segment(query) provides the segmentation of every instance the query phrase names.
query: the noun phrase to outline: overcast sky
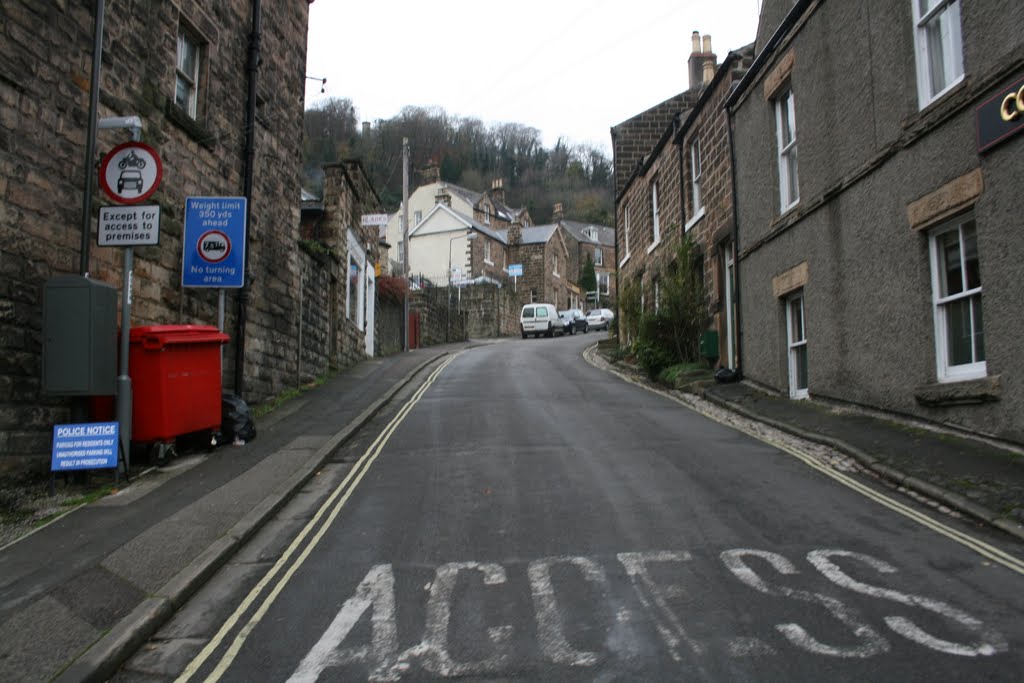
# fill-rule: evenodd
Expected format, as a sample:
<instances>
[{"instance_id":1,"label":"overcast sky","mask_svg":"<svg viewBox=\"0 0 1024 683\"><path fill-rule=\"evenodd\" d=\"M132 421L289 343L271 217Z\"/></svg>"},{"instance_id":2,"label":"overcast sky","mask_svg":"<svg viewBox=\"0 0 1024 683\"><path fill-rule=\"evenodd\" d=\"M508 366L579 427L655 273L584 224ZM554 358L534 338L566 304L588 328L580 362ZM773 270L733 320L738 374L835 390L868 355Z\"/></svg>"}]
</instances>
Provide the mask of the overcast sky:
<instances>
[{"instance_id":1,"label":"overcast sky","mask_svg":"<svg viewBox=\"0 0 1024 683\"><path fill-rule=\"evenodd\" d=\"M327 79L326 94L320 94L320 83L307 80L306 107L331 96L351 98L361 122L391 118L407 105L442 107L451 115L481 119L484 123L515 122L540 129L545 147L552 147L560 136L574 143L593 143L610 155L610 127L686 89L692 30L709 35L720 63L730 51L754 41L760 0L514 0L502 3L473 0L414 1L410 0L317 0L310 6L307 75Z\"/></svg>"}]
</instances>

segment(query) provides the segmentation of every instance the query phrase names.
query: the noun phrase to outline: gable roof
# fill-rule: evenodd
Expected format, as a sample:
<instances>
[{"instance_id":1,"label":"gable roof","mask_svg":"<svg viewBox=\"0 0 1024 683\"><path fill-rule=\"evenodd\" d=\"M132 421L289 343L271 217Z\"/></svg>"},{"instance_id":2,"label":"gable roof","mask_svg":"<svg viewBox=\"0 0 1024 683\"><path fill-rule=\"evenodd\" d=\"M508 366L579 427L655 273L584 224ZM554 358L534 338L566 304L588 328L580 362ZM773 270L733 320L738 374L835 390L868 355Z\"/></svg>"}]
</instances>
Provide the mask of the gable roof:
<instances>
[{"instance_id":1,"label":"gable roof","mask_svg":"<svg viewBox=\"0 0 1024 683\"><path fill-rule=\"evenodd\" d=\"M461 213L442 203L435 205L431 210L410 232L410 240L427 225L433 216L439 212L443 212L454 218L467 229L477 230L483 234L504 244L507 244L505 236L501 233L481 224L472 218Z\"/></svg>"},{"instance_id":2,"label":"gable roof","mask_svg":"<svg viewBox=\"0 0 1024 683\"><path fill-rule=\"evenodd\" d=\"M440 181L441 186L446 186L449 191L459 195L463 199L468 202L471 206L475 206L483 196L483 193L479 193L463 187L442 181Z\"/></svg>"},{"instance_id":3,"label":"gable roof","mask_svg":"<svg viewBox=\"0 0 1024 683\"><path fill-rule=\"evenodd\" d=\"M548 224L546 225L525 227L521 229L521 244L543 244L548 242L557 230L557 224ZM503 231L506 235L508 231Z\"/></svg>"},{"instance_id":4,"label":"gable roof","mask_svg":"<svg viewBox=\"0 0 1024 683\"><path fill-rule=\"evenodd\" d=\"M568 220L564 220L560 222L579 242L595 244L602 246L614 246L615 242L615 233L614 228L607 226ZM592 239L586 233L587 228L597 229L597 239Z\"/></svg>"}]
</instances>

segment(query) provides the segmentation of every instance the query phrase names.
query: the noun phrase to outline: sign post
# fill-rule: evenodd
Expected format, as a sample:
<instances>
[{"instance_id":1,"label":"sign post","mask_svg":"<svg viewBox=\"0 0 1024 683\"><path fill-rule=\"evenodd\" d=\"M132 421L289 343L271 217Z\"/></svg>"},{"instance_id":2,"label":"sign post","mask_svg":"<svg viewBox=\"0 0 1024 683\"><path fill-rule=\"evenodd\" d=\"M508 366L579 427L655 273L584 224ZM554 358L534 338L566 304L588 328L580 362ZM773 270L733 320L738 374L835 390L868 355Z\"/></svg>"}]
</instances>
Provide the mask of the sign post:
<instances>
[{"instance_id":1,"label":"sign post","mask_svg":"<svg viewBox=\"0 0 1024 683\"><path fill-rule=\"evenodd\" d=\"M225 288L241 289L244 285L245 269L247 199L243 197L186 197L183 243L182 287L219 288L218 299L218 330L223 332L225 313ZM223 345L220 355L223 363Z\"/></svg>"},{"instance_id":2,"label":"sign post","mask_svg":"<svg viewBox=\"0 0 1024 683\"><path fill-rule=\"evenodd\" d=\"M519 276L522 276L523 272L523 268L522 264L510 264L508 267L508 274L513 277L514 281L514 291L517 292L517 280Z\"/></svg>"},{"instance_id":3,"label":"sign post","mask_svg":"<svg viewBox=\"0 0 1024 683\"><path fill-rule=\"evenodd\" d=\"M123 279L119 373L117 381L116 415L120 425L119 436L124 455L124 467L127 480L129 471L132 416L132 386L129 374L129 348L133 274L134 246L159 243L159 206L146 205L129 208L122 206L101 208L97 237L99 246L124 246ZM110 199L120 205L139 205L151 196L159 187L162 177L162 162L155 149L138 141L141 136L141 123L134 119L123 120L115 119L108 122L115 126L131 123L132 141L123 143L113 148L101 161L99 172L100 186ZM102 126L109 121L102 120L98 123Z\"/></svg>"}]
</instances>

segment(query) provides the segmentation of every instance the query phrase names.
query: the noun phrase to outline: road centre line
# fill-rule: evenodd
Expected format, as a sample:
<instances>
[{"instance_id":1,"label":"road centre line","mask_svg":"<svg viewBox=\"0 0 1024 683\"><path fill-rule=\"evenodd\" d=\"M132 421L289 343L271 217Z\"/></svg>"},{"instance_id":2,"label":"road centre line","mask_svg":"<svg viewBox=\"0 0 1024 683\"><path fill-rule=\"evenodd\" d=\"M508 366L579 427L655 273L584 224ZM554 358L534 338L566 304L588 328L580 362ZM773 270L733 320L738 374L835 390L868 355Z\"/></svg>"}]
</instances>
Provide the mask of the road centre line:
<instances>
[{"instance_id":1,"label":"road centre line","mask_svg":"<svg viewBox=\"0 0 1024 683\"><path fill-rule=\"evenodd\" d=\"M263 591L289 562L294 554L331 507L334 506L320 528L240 632L206 680L211 683L220 679L237 655L249 634L259 622L293 575L304 562L332 524L351 495L393 434L437 378L462 352L451 356L433 371L413 395L375 439L345 477L272 567L239 605L214 636L178 677L175 683L185 683L189 681L223 642L242 617L259 598Z\"/></svg>"},{"instance_id":2,"label":"road centre line","mask_svg":"<svg viewBox=\"0 0 1024 683\"><path fill-rule=\"evenodd\" d=\"M706 418L743 433L793 456L825 475L872 500L928 528L1019 574L1024 575L1024 561L1002 550L940 522L866 485L847 475L821 463L812 456L795 447L770 439L744 427L724 421L715 415L690 404L667 392L637 381L613 368L608 367L607 371L625 381L653 393L667 398ZM596 353L596 345L584 351L584 359L597 369L602 369L587 357L589 351Z\"/></svg>"}]
</instances>

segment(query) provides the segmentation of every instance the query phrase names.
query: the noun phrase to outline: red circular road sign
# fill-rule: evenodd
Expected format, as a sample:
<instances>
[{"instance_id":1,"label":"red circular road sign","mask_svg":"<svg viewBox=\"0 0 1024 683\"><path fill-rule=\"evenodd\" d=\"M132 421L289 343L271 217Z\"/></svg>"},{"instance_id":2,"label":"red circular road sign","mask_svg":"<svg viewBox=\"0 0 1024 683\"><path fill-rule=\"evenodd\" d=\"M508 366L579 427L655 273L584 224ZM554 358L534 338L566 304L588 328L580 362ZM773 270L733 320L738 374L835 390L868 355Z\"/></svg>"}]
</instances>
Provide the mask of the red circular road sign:
<instances>
[{"instance_id":1,"label":"red circular road sign","mask_svg":"<svg viewBox=\"0 0 1024 683\"><path fill-rule=\"evenodd\" d=\"M223 261L228 258L231 252L231 240L224 232L217 230L209 230L201 235L196 245L197 253L202 260L208 263L215 264Z\"/></svg>"},{"instance_id":2,"label":"red circular road sign","mask_svg":"<svg viewBox=\"0 0 1024 683\"><path fill-rule=\"evenodd\" d=\"M123 143L115 147L105 156L100 165L99 180L102 189L113 201L122 204L135 204L146 200L157 190L162 178L162 163L156 151L144 143L132 141Z\"/></svg>"}]
</instances>

